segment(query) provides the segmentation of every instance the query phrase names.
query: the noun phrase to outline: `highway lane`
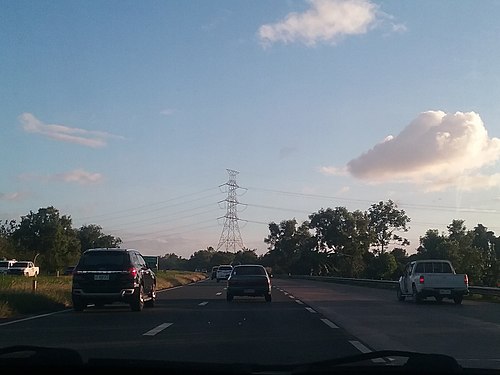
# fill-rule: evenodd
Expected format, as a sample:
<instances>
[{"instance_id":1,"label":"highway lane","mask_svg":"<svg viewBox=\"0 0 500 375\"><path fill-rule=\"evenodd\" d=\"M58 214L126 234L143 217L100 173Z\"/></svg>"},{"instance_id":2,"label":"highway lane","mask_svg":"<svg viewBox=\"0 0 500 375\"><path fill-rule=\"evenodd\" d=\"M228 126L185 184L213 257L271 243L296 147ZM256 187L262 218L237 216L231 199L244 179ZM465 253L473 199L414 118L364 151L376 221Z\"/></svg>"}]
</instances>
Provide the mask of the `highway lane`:
<instances>
[{"instance_id":1,"label":"highway lane","mask_svg":"<svg viewBox=\"0 0 500 375\"><path fill-rule=\"evenodd\" d=\"M273 302L267 304L263 298L237 297L229 304L225 299L225 284L208 280L203 282L159 292L155 308L146 308L140 313L130 311L127 305L116 304L100 308L92 307L79 314L71 310L27 320L0 323L0 346L23 345L62 346L78 350L85 358L98 357L157 359L177 361L217 362L277 364L282 363L301 363L358 354L363 343L318 312L299 300L277 288L273 288Z\"/></svg>"},{"instance_id":2,"label":"highway lane","mask_svg":"<svg viewBox=\"0 0 500 375\"><path fill-rule=\"evenodd\" d=\"M274 285L292 294L365 343L374 350L393 349L453 355L464 366L500 368L500 304L464 300L463 305L455 305L452 301L444 300L441 304L430 298L421 304L415 304L409 301L403 302L396 301L396 293L392 290L371 288L323 282L291 279L274 279Z\"/></svg>"}]
</instances>

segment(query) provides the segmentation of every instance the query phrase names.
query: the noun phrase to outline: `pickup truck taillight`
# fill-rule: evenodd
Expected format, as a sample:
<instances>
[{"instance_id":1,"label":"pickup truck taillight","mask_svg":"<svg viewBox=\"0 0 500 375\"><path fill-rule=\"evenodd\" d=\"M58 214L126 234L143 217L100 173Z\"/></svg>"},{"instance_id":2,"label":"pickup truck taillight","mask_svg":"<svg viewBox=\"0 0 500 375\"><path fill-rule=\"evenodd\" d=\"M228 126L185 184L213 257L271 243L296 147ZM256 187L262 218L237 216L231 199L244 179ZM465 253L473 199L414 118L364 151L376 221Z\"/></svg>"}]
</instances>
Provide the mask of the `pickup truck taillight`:
<instances>
[{"instance_id":1,"label":"pickup truck taillight","mask_svg":"<svg viewBox=\"0 0 500 375\"><path fill-rule=\"evenodd\" d=\"M419 282L420 284L424 284L424 280L425 282L424 277L422 274L419 278Z\"/></svg>"},{"instance_id":2,"label":"pickup truck taillight","mask_svg":"<svg viewBox=\"0 0 500 375\"><path fill-rule=\"evenodd\" d=\"M466 273L464 276L464 284L467 285L468 285L468 277Z\"/></svg>"}]
</instances>

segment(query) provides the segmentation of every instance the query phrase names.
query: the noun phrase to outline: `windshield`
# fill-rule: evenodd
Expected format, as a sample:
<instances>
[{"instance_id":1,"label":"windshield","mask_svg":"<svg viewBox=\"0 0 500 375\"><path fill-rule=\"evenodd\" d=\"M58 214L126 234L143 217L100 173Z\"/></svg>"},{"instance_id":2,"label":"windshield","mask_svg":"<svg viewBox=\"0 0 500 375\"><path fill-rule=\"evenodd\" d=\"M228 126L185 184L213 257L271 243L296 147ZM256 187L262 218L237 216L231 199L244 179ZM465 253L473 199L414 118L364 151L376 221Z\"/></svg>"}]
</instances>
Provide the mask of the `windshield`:
<instances>
[{"instance_id":1,"label":"windshield","mask_svg":"<svg viewBox=\"0 0 500 375\"><path fill-rule=\"evenodd\" d=\"M500 0L479 1L299 0L273 1L225 0L0 0L0 167L0 266L0 346L37 345L75 349L86 358L117 358L220 363L301 364L382 350L400 350L451 355L463 366L500 369ZM369 365L399 365L387 356ZM229 277L233 274L267 274L269 278ZM9 268L6 260L22 260Z\"/></svg>"}]
</instances>

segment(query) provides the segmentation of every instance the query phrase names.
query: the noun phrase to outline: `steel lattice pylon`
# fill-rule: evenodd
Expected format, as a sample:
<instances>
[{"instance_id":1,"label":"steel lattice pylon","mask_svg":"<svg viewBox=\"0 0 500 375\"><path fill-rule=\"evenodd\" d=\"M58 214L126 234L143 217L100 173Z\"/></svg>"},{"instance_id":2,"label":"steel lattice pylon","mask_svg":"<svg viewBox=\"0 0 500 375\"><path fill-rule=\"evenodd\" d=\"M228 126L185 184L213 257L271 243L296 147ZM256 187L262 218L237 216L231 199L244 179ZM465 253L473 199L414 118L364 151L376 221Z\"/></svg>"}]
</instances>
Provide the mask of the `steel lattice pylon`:
<instances>
[{"instance_id":1,"label":"steel lattice pylon","mask_svg":"<svg viewBox=\"0 0 500 375\"><path fill-rule=\"evenodd\" d=\"M226 251L231 251L236 252L236 249L243 249L244 245L242 239L238 223L237 208L239 203L237 197L237 190L239 187L236 181L236 176L239 172L231 169L227 169L229 176L228 182L219 187L226 186L227 190L227 198L219 203L225 202L227 210L226 215L220 218L224 218L224 224L217 248L218 251L221 247L225 247Z\"/></svg>"}]
</instances>

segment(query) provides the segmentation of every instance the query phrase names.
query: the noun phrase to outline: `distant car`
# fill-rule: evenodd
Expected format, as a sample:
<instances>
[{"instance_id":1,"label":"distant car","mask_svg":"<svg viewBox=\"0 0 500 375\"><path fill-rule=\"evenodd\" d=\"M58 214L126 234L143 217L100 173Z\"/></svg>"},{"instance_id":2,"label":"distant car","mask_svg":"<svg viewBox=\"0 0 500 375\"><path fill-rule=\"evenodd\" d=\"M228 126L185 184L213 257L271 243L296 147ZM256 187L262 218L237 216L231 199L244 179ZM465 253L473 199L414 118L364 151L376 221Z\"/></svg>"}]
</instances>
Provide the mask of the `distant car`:
<instances>
[{"instance_id":1,"label":"distant car","mask_svg":"<svg viewBox=\"0 0 500 375\"><path fill-rule=\"evenodd\" d=\"M233 266L229 265L221 265L217 267L216 278L217 282L219 282L221 280L227 280L233 269Z\"/></svg>"},{"instance_id":2,"label":"distant car","mask_svg":"<svg viewBox=\"0 0 500 375\"><path fill-rule=\"evenodd\" d=\"M217 276L217 272L218 266L214 266L213 268L212 266L211 278L212 280L216 278Z\"/></svg>"},{"instance_id":3,"label":"distant car","mask_svg":"<svg viewBox=\"0 0 500 375\"><path fill-rule=\"evenodd\" d=\"M264 266L249 264L247 265L239 265L234 267L227 282L226 298L228 302L232 301L234 296L250 296L254 297L263 296L267 302L271 302L272 298L271 291L272 286L271 283L271 279Z\"/></svg>"},{"instance_id":4,"label":"distant car","mask_svg":"<svg viewBox=\"0 0 500 375\"><path fill-rule=\"evenodd\" d=\"M153 270L149 267L139 251L132 249L109 248L85 250L73 272L72 289L72 299L74 311L83 311L89 304L102 305L117 302L128 303L133 311L141 311L144 306L153 308L156 298L156 276Z\"/></svg>"}]
</instances>

